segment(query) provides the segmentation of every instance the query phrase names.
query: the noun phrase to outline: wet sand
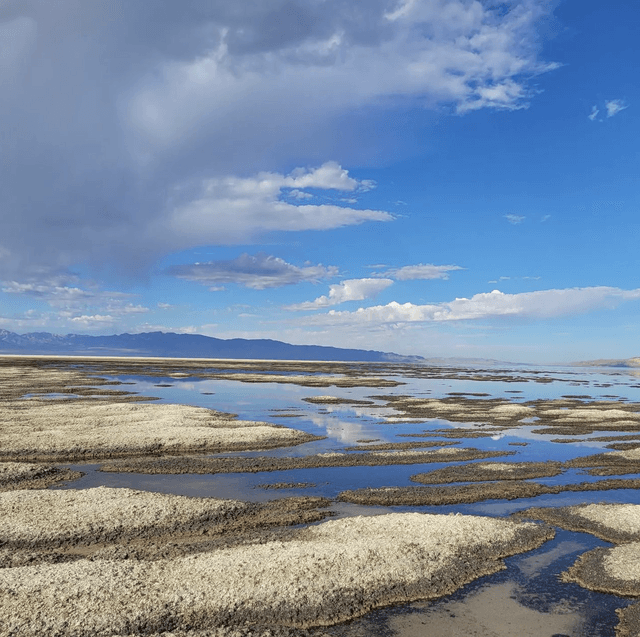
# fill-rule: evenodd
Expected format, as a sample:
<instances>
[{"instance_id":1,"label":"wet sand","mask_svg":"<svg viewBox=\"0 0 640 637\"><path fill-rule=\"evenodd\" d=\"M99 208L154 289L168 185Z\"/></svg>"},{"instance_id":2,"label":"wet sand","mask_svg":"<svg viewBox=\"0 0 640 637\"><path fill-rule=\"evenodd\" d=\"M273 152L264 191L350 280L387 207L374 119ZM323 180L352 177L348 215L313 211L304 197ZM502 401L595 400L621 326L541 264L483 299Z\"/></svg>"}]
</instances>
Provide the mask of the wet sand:
<instances>
[{"instance_id":1,"label":"wet sand","mask_svg":"<svg viewBox=\"0 0 640 637\"><path fill-rule=\"evenodd\" d=\"M439 605L434 611L429 611L427 606L423 612L397 617L390 622L390 627L398 637L458 637L463 635L483 637L537 637L555 635L580 635L580 618L564 609L560 608L554 612L540 612L521 604L517 599L517 586L512 581L492 586L487 586L463 601L454 601Z\"/></svg>"}]
</instances>

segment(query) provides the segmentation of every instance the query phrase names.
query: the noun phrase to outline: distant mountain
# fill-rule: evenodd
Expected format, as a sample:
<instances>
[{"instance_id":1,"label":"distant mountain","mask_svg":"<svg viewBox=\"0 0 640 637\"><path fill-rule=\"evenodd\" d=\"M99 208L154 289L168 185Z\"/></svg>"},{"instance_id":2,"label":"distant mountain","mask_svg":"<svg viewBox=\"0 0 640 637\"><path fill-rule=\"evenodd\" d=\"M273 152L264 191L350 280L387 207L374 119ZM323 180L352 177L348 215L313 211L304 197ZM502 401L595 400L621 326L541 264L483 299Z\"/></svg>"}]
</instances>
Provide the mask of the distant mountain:
<instances>
[{"instance_id":1,"label":"distant mountain","mask_svg":"<svg viewBox=\"0 0 640 637\"><path fill-rule=\"evenodd\" d=\"M59 335L42 332L19 334L0 329L0 354L16 354L110 356L141 356L187 358L204 358L346 361L383 362L423 362L424 358L417 356L406 356L378 351L302 345L294 345L279 341L263 339L220 339L201 335L154 332L105 336L94 336L73 334Z\"/></svg>"},{"instance_id":2,"label":"distant mountain","mask_svg":"<svg viewBox=\"0 0 640 637\"><path fill-rule=\"evenodd\" d=\"M590 361L575 362L570 364L573 366L582 367L608 367L631 368L640 368L640 357L632 357L634 358L622 359L601 359Z\"/></svg>"}]
</instances>

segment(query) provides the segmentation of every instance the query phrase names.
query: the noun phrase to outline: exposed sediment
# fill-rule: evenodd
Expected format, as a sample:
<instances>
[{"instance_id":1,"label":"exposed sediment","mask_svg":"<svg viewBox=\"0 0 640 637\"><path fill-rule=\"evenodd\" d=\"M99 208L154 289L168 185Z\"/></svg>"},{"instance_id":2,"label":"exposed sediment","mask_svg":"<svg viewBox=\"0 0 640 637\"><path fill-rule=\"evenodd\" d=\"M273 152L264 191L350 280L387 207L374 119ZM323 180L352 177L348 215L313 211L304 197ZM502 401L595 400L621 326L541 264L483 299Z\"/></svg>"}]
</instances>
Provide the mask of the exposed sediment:
<instances>
[{"instance_id":1,"label":"exposed sediment","mask_svg":"<svg viewBox=\"0 0 640 637\"><path fill-rule=\"evenodd\" d=\"M599 491L618 489L640 489L640 479L607 479L594 482L585 482L577 484L549 485L533 482L519 481L488 482L458 486L394 487L368 488L343 491L338 496L339 500L357 504L391 506L397 505L408 506L445 505L473 503L493 499L504 499L509 500L536 497L540 495L568 492Z\"/></svg>"},{"instance_id":2,"label":"exposed sediment","mask_svg":"<svg viewBox=\"0 0 640 637\"><path fill-rule=\"evenodd\" d=\"M604 476L609 475L619 475L640 473L640 449L625 450L608 452L575 458L565 462L565 466L573 468L589 468L588 473L592 475Z\"/></svg>"},{"instance_id":3,"label":"exposed sediment","mask_svg":"<svg viewBox=\"0 0 640 637\"><path fill-rule=\"evenodd\" d=\"M208 498L196 498L139 491L129 489L100 487L86 490L20 491L0 494L0 567L14 567L35 562L64 562L88 557L106 559L156 559L205 551L213 547L227 546L268 539L269 535L257 531L318 521L332 514L325 509L331 502L325 498L307 496L286 498L264 503L254 503Z\"/></svg>"},{"instance_id":4,"label":"exposed sediment","mask_svg":"<svg viewBox=\"0 0 640 637\"><path fill-rule=\"evenodd\" d=\"M148 561L79 560L73 563L47 564L0 569L0 632L25 636L60 635L71 637L102 637L170 631L183 632L256 624L255 629L272 625L301 629L331 624L353 618L382 605L447 595L469 581L504 568L500 558L535 548L554 535L548 527L499 519L464 516L434 516L416 513L342 519L299 530L295 539L230 548L179 558Z\"/></svg>"},{"instance_id":5,"label":"exposed sediment","mask_svg":"<svg viewBox=\"0 0 640 637\"><path fill-rule=\"evenodd\" d=\"M343 404L356 405L363 405L370 406L376 404L370 400L362 400L339 397L327 395L318 396L306 397L301 400L313 404L330 404L339 405Z\"/></svg>"},{"instance_id":6,"label":"exposed sediment","mask_svg":"<svg viewBox=\"0 0 640 637\"><path fill-rule=\"evenodd\" d=\"M101 471L110 472L131 472L149 474L202 474L258 472L329 467L403 465L430 463L455 462L512 455L514 452L483 451L473 448L446 448L429 451L403 450L399 451L366 451L362 453L345 453L331 452L299 457L273 457L269 456L212 458L206 457L199 457L135 458L107 462L101 467Z\"/></svg>"},{"instance_id":7,"label":"exposed sediment","mask_svg":"<svg viewBox=\"0 0 640 637\"><path fill-rule=\"evenodd\" d=\"M640 505L628 504L613 504L602 503L556 508L536 507L517 513L517 518L539 519L553 525L574 531L590 533L602 539L613 543L640 542Z\"/></svg>"},{"instance_id":8,"label":"exposed sediment","mask_svg":"<svg viewBox=\"0 0 640 637\"><path fill-rule=\"evenodd\" d=\"M215 452L265 449L299 444L320 438L303 432L262 422L237 421L233 415L198 407L168 404L144 404L41 400L37 401L0 401L0 460L69 461L172 453Z\"/></svg>"},{"instance_id":9,"label":"exposed sediment","mask_svg":"<svg viewBox=\"0 0 640 637\"><path fill-rule=\"evenodd\" d=\"M443 419L454 422L514 428L535 423L533 433L569 436L589 434L599 431L640 431L640 404L620 401L594 401L586 403L576 398L568 398L514 402L501 398L468 397L462 394L440 399L432 398L418 398L404 395L371 397L386 400L386 407L394 409L398 414L398 419Z\"/></svg>"},{"instance_id":10,"label":"exposed sediment","mask_svg":"<svg viewBox=\"0 0 640 637\"><path fill-rule=\"evenodd\" d=\"M426 448L443 447L457 444L461 441L432 441L392 442L373 444L374 441L360 440L361 446L352 446L343 448L346 451L368 451L373 450L377 451L392 450L402 450Z\"/></svg>"},{"instance_id":11,"label":"exposed sediment","mask_svg":"<svg viewBox=\"0 0 640 637\"><path fill-rule=\"evenodd\" d=\"M637 637L640 633L640 602L623 608L615 609L619 619L619 623L616 627L616 637Z\"/></svg>"},{"instance_id":12,"label":"exposed sediment","mask_svg":"<svg viewBox=\"0 0 640 637\"><path fill-rule=\"evenodd\" d=\"M55 484L79 479L83 474L77 471L48 465L19 462L0 462L0 492L9 491L19 489L44 489Z\"/></svg>"},{"instance_id":13,"label":"exposed sediment","mask_svg":"<svg viewBox=\"0 0 640 637\"><path fill-rule=\"evenodd\" d=\"M484 463L473 463L442 468L433 471L410 476L412 481L425 484L441 484L457 482L479 482L501 480L524 480L533 478L550 477L561 474L564 470L561 462L534 462L508 463L486 462Z\"/></svg>"}]
</instances>

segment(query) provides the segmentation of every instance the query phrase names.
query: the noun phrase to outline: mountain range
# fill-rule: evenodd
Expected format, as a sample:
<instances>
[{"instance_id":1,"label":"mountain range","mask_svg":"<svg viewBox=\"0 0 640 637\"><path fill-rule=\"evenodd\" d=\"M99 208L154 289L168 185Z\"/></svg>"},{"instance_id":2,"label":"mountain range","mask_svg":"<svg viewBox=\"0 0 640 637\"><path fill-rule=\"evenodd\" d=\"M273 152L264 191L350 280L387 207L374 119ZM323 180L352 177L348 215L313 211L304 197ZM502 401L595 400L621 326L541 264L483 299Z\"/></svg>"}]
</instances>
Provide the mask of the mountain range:
<instances>
[{"instance_id":1,"label":"mountain range","mask_svg":"<svg viewBox=\"0 0 640 637\"><path fill-rule=\"evenodd\" d=\"M203 335L156 332L99 336L73 334L59 335L46 332L34 332L20 335L0 328L0 354L11 354L110 356L172 357L179 358L216 358L239 359L348 361L381 362L423 362L424 358L417 356L406 356L378 351L307 345L294 345L279 341L263 339L220 339Z\"/></svg>"}]
</instances>

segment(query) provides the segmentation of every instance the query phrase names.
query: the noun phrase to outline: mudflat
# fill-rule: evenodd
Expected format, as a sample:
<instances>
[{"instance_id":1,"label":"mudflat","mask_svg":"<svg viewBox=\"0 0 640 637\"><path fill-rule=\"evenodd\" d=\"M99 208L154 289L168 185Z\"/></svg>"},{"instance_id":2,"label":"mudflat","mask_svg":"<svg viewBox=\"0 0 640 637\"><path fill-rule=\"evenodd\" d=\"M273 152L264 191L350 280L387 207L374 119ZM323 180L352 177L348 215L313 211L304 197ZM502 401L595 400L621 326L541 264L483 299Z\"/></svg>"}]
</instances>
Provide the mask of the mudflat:
<instances>
[{"instance_id":1,"label":"mudflat","mask_svg":"<svg viewBox=\"0 0 640 637\"><path fill-rule=\"evenodd\" d=\"M232 415L192 406L168 404L145 404L92 401L46 400L0 401L0 460L62 461L100 459L128 456L157 455L162 453L215 452L262 449L300 444L318 438L307 433L263 422L237 421Z\"/></svg>"},{"instance_id":2,"label":"mudflat","mask_svg":"<svg viewBox=\"0 0 640 637\"><path fill-rule=\"evenodd\" d=\"M435 597L450 593L471 580L503 568L500 558L537 547L553 535L553 530L537 524L472 516L408 513L334 520L297 531L288 538L208 551L180 558L148 560L81 559L68 563L0 568L0 620L1 634L42 635L105 636L243 626L249 623L265 627L272 625L299 628L335 624L386 604ZM123 530L138 523L129 502L123 509L130 513L117 520ZM109 517L100 513L93 517L93 528L113 525ZM97 511L89 493L78 513L84 508ZM221 505L212 502L210 509L219 513ZM19 529L9 535L16 541ZM112 502L121 496L109 493ZM127 493L128 501L139 496Z\"/></svg>"},{"instance_id":3,"label":"mudflat","mask_svg":"<svg viewBox=\"0 0 640 637\"><path fill-rule=\"evenodd\" d=\"M384 377L551 383L551 376L483 370L439 369L418 366L286 361L197 361L108 359L64 360L0 358L0 634L74 636L252 637L321 636L325 629L385 605L438 598L481 576L503 569L502 558L536 548L553 536L553 529L526 517L608 538L617 546L585 553L562 577L568 581L622 595L639 596L640 540L637 509L582 507L531 510L513 519L460 515L384 512L374 506L446 505L525 498L569 492L640 488L640 479L608 479L572 484L563 478L532 483L531 478L552 478L580 466L601 474L636 473L640 452L631 448L563 462L513 462L500 456L536 457L528 451L504 451L506 445L535 444L537 434L562 434L563 441L598 432L627 432L626 436L599 436L602 441L634 443L640 430L640 403L596 400L584 394L521 402L480 392L450 392L443 398L404 395L368 396L352 387L397 387L402 381ZM298 389L291 392L300 402L269 411L272 418L299 417L351 409L373 414L342 438L293 452L279 449L321 439L309 433L212 409L160 403L122 387L126 383L103 377L123 374L158 377L158 389L189 379L340 388L344 396L299 396ZM88 466L85 483L139 484L152 489L194 480L208 486L225 482L265 487L276 499L265 502L169 495L123 488L57 489L63 482L77 479L80 473L60 464L73 461L99 464L103 474ZM323 473L296 476L294 471L348 467L340 475L362 476L365 467L431 464L442 464L433 471L383 470L393 486L399 476L427 485L353 489L326 497L304 494L281 498L290 489L329 491L307 480ZM498 595L507 611L535 635L536 616L509 602L512 589L505 585ZM640 615L640 606L620 610L619 635L640 633L633 618ZM292 471L264 485L248 474L265 471ZM208 478L109 475L105 472L140 474L197 474ZM426 431L395 433L401 422L424 423ZM544 624L563 634L572 623L558 616ZM493 443L522 429L531 441ZM478 438L479 449L459 447L461 438ZM325 521L330 515L351 515L365 511L369 516ZM445 612L441 625L461 627Z\"/></svg>"}]
</instances>

